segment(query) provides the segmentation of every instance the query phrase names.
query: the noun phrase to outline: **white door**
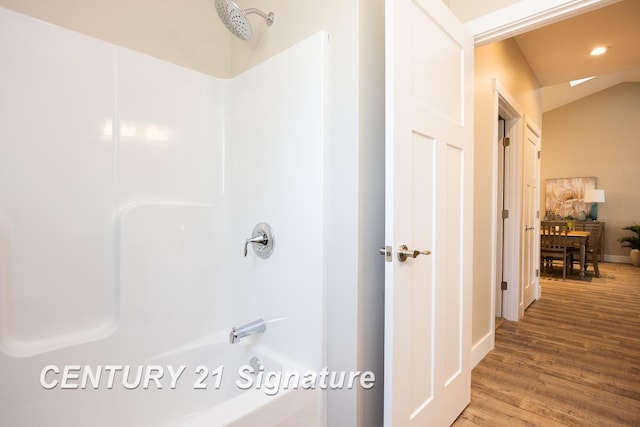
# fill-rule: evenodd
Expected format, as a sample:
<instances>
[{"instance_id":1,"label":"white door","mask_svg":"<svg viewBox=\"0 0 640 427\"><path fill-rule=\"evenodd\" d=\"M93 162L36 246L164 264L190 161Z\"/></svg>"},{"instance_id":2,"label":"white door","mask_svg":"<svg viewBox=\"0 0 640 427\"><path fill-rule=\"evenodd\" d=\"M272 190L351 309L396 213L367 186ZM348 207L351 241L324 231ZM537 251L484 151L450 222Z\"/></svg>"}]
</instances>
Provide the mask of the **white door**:
<instances>
[{"instance_id":1,"label":"white door","mask_svg":"<svg viewBox=\"0 0 640 427\"><path fill-rule=\"evenodd\" d=\"M507 245L508 216L502 214L508 209L509 193L510 188L508 179L510 175L508 172L510 155L508 153L509 147L505 140L506 134L506 121L500 117L498 121L498 139L495 143L499 145L498 152L498 180L497 197L498 203L496 211L498 217L496 259L496 282L494 283L495 289L495 317L499 318L503 317L504 301L504 290L501 284L506 283L506 276L505 272L507 255L506 251Z\"/></svg>"},{"instance_id":2,"label":"white door","mask_svg":"<svg viewBox=\"0 0 640 427\"><path fill-rule=\"evenodd\" d=\"M525 138L523 156L523 219L524 229L522 254L523 254L522 266L523 266L522 310L526 309L531 303L539 297L539 280L538 276L539 266L539 207L539 175L540 171L538 154L540 150L540 133L528 123L525 127Z\"/></svg>"},{"instance_id":3,"label":"white door","mask_svg":"<svg viewBox=\"0 0 640 427\"><path fill-rule=\"evenodd\" d=\"M449 426L470 401L471 304L473 198L472 192L473 174L473 41L459 22L440 0L386 0L386 232L385 295L385 403L384 426ZM420 254L401 263L398 258L400 245L406 245L409 251L430 251L430 255Z\"/></svg>"}]
</instances>

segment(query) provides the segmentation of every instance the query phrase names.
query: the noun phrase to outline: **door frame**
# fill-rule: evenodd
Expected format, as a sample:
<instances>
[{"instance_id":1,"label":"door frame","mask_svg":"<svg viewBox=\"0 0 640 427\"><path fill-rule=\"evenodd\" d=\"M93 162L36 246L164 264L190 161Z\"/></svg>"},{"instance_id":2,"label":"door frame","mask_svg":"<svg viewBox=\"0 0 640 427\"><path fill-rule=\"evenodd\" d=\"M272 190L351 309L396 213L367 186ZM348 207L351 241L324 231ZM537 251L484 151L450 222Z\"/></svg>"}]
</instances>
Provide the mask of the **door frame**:
<instances>
[{"instance_id":1,"label":"door frame","mask_svg":"<svg viewBox=\"0 0 640 427\"><path fill-rule=\"evenodd\" d=\"M465 27L474 37L475 48L491 43L503 40L528 31L615 3L621 0L521 0L513 4L465 23ZM497 259L496 255L497 223L496 219L497 212L493 211L492 216L491 233L492 237L491 246L491 262L493 267L491 271L491 285L490 300L485 302L489 305L489 330L483 339L473 345L472 366L480 362L495 346L495 314L496 294L494 285L497 277L495 268ZM494 192L492 202L495 209L497 205L496 193L497 189L497 152L494 151L492 168L493 178L492 188ZM511 309L516 315L508 317L517 320L517 308L518 295L509 295L509 302L516 307ZM498 95L496 95L493 102L496 131L493 137L497 140ZM496 86L505 94L507 93L503 86L498 82ZM494 144L494 150L497 150L497 144ZM505 95L505 99L513 98ZM516 241L516 248L520 249Z\"/></svg>"},{"instance_id":2,"label":"door frame","mask_svg":"<svg viewBox=\"0 0 640 427\"><path fill-rule=\"evenodd\" d=\"M508 168L506 172L510 185L507 196L509 203L509 219L505 226L505 258L503 267L501 256L501 247L498 241L498 235L499 219L501 215L498 205L500 198L498 191L498 181L501 177L501 167L498 163L500 156L498 143L493 144L493 163L492 206L492 236L491 247L493 262L491 296L491 310L490 330L495 331L495 316L501 278L500 270L504 267L504 279L508 282L508 287L504 294L502 317L508 320L517 321L519 317L520 285L520 261L521 195L522 180L521 171L521 158L524 114L523 110L498 79L494 79L493 86L494 135L493 140L498 142L499 134L498 116L502 116L506 121L505 137L510 137L510 150L508 150ZM492 332L491 347L495 345L495 336Z\"/></svg>"},{"instance_id":3,"label":"door frame","mask_svg":"<svg viewBox=\"0 0 640 427\"><path fill-rule=\"evenodd\" d=\"M474 37L475 47L509 38L519 34L593 10L601 8L620 1L621 0L519 0L513 4L482 16L465 23L465 27Z\"/></svg>"},{"instance_id":4,"label":"door frame","mask_svg":"<svg viewBox=\"0 0 640 427\"><path fill-rule=\"evenodd\" d=\"M508 236L505 232L503 218L498 214L496 221L496 235L491 237L496 239L496 248L494 252L495 280L492 280L492 285L495 289L494 296L494 319L502 318L502 312L503 306L501 287L499 283L503 280L504 266L503 262L506 254L504 250L504 243ZM493 144L497 144L496 183L493 187L496 192L496 213L500 212L508 202L508 194L504 188L507 183L504 171L506 164L505 155L507 151L502 140L505 138L506 123L506 119L499 115L498 118L498 137Z\"/></svg>"}]
</instances>

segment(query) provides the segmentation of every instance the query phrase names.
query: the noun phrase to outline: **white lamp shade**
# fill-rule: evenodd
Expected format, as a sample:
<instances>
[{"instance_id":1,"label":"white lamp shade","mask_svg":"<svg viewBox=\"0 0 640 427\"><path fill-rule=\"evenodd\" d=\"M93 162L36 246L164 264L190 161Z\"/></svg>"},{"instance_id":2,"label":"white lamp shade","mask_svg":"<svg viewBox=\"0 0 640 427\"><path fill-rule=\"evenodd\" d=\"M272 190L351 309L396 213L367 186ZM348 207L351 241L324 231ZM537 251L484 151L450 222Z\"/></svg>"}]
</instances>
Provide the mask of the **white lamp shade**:
<instances>
[{"instance_id":1,"label":"white lamp shade","mask_svg":"<svg viewBox=\"0 0 640 427\"><path fill-rule=\"evenodd\" d=\"M604 203L605 201L605 193L603 189L586 189L584 195L584 202L587 203Z\"/></svg>"}]
</instances>

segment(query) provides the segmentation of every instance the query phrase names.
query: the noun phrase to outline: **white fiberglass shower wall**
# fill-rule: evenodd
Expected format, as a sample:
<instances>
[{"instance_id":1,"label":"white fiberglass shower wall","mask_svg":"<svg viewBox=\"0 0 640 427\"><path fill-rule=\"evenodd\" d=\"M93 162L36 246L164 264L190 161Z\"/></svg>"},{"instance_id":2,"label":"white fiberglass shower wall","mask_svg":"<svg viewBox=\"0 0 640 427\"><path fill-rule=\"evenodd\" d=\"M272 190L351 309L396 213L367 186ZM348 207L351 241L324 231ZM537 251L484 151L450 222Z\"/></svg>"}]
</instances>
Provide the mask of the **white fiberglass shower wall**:
<instances>
[{"instance_id":1,"label":"white fiberglass shower wall","mask_svg":"<svg viewBox=\"0 0 640 427\"><path fill-rule=\"evenodd\" d=\"M0 384L0 425L78 425L153 425L179 423L196 413L203 417L214 403L209 397L200 404L188 380L179 394L153 393L128 394L131 390L46 390L38 379L45 366L145 365L168 360L184 364L192 376L197 362L214 369L227 362L232 347L243 359L258 351L277 370L290 364L318 372L325 363L325 271L324 56L325 34L319 33L233 79L217 79L11 12L0 8L0 202ZM243 244L257 222L271 223L277 237L272 257L262 260L250 249L244 258ZM260 318L272 321L263 335L244 338L240 344L227 344L230 328ZM286 405L309 409L304 418L311 425L320 424L319 401L296 397ZM215 413L215 418L231 425L245 415L227 404L226 414ZM274 409L260 419L283 412ZM235 393L217 399L228 402ZM245 401L242 412L252 412Z\"/></svg>"}]
</instances>

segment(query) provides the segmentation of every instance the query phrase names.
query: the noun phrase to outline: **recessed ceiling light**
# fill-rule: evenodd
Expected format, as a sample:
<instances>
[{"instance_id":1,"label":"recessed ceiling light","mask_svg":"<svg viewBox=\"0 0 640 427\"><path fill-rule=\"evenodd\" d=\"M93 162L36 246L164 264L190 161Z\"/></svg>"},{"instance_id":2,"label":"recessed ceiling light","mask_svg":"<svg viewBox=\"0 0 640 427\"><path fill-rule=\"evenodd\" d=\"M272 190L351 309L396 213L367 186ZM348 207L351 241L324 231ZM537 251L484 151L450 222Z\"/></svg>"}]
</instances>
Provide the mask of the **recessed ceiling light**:
<instances>
[{"instance_id":1,"label":"recessed ceiling light","mask_svg":"<svg viewBox=\"0 0 640 427\"><path fill-rule=\"evenodd\" d=\"M595 48L589 53L593 56L596 56L604 54L608 49L605 47L600 46Z\"/></svg>"}]
</instances>

